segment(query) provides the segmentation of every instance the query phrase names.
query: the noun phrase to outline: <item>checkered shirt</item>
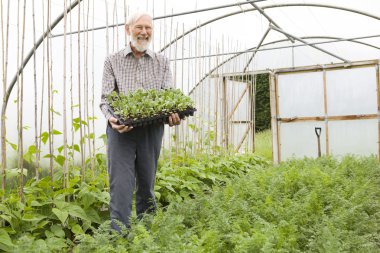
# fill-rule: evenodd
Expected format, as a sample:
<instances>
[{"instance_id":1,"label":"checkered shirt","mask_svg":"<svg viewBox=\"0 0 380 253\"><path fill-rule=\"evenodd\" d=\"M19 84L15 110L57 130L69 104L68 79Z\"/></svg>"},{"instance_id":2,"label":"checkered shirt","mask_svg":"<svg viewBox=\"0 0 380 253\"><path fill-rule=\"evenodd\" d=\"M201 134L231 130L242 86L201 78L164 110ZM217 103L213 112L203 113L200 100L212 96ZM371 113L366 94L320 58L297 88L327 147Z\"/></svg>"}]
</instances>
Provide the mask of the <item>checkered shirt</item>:
<instances>
[{"instance_id":1,"label":"checkered shirt","mask_svg":"<svg viewBox=\"0 0 380 253\"><path fill-rule=\"evenodd\" d=\"M170 68L170 63L168 58L160 54L154 52L148 49L144 55L139 59L135 58L132 52L130 45L129 45L124 49L105 58L102 82L102 90L100 107L107 120L112 116L112 110L106 99L107 95L114 91L125 94L138 89L158 89L156 90L172 87L172 74Z\"/></svg>"}]
</instances>

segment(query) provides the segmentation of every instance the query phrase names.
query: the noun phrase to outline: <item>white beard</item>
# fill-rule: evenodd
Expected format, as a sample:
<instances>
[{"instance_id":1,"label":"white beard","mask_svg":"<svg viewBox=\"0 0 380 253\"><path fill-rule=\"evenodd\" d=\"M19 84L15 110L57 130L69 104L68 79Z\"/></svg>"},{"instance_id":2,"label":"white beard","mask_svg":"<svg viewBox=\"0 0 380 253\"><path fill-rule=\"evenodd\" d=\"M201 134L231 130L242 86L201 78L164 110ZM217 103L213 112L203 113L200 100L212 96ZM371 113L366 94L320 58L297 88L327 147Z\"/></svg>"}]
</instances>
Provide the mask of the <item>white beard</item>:
<instances>
[{"instance_id":1,"label":"white beard","mask_svg":"<svg viewBox=\"0 0 380 253\"><path fill-rule=\"evenodd\" d=\"M151 41L151 37L148 38L148 40L144 39L143 39L139 36L136 37L132 36L131 41L132 46L139 52L143 52L147 50L149 47Z\"/></svg>"}]
</instances>

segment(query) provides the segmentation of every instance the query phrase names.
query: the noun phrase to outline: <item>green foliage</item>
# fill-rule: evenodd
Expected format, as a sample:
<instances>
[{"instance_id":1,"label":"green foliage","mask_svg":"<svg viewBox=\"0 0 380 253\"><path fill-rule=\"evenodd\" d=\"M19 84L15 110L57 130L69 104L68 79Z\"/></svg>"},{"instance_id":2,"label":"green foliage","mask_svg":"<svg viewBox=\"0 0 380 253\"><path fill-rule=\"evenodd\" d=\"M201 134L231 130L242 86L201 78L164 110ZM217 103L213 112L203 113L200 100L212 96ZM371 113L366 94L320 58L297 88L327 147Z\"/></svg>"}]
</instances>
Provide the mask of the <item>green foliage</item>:
<instances>
[{"instance_id":1,"label":"green foliage","mask_svg":"<svg viewBox=\"0 0 380 253\"><path fill-rule=\"evenodd\" d=\"M0 231L0 249L12 252L47 252L67 250L72 244L72 238L79 234L90 233L103 222L108 219L108 207L109 199L107 175L104 168L92 181L86 182L81 181L80 175L73 169L70 179L70 184L67 188L63 188L63 181L62 172L57 172L54 176L56 180L53 183L50 178L46 177L38 181L31 179L25 184L24 191L24 202L21 201L16 190L8 193L0 205L0 220L5 226Z\"/></svg>"},{"instance_id":2,"label":"green foliage","mask_svg":"<svg viewBox=\"0 0 380 253\"><path fill-rule=\"evenodd\" d=\"M30 244L34 251L48 252L53 250L48 241L57 240L56 244L61 245L61 249L68 249L73 243L73 239L81 235L85 237L94 232L99 225L109 219L108 206L109 199L108 186L108 178L105 167L105 155L97 153L96 158L98 169L96 177L88 178L87 182L81 182L79 168L70 168L70 184L67 188L63 188L62 170L58 170L54 175L55 181L51 182L50 177L45 177L38 181L31 179L25 184L24 191L25 202L21 202L16 191L7 194L5 200L0 206L0 221L5 222L6 233L14 244L13 251L21 251ZM253 165L267 164L263 159L249 155L240 155L236 156L224 154L191 156L183 154L178 156L172 155L170 159L160 159L157 174L156 193L160 206L166 206L173 201L177 202L211 192L214 186L224 184L231 178L242 176L252 169ZM62 156L58 155L55 159ZM20 172L15 171L16 175Z\"/></svg>"},{"instance_id":3,"label":"green foliage","mask_svg":"<svg viewBox=\"0 0 380 253\"><path fill-rule=\"evenodd\" d=\"M139 89L126 95L113 92L107 98L116 115L125 120L130 119L135 120L144 118L148 118L159 115L167 115L176 112L183 111L189 108L193 108L194 104L189 97L184 95L181 90L177 89L155 90L156 89L146 90Z\"/></svg>"},{"instance_id":4,"label":"green foliage","mask_svg":"<svg viewBox=\"0 0 380 253\"><path fill-rule=\"evenodd\" d=\"M164 209L160 209L155 216L146 216L142 222L133 222L130 230L115 239L109 231L97 231L95 237L87 236L77 237L80 243L73 252L104 252L104 248L112 252L183 252L379 252L380 230L380 168L377 158L363 158L346 157L340 162L331 158L296 160L284 163L279 166L254 167L246 176L227 181L226 185L214 187L212 194L198 194L195 199L188 198L179 202L172 202Z\"/></svg>"},{"instance_id":5,"label":"green foliage","mask_svg":"<svg viewBox=\"0 0 380 253\"><path fill-rule=\"evenodd\" d=\"M272 160L272 135L271 130L266 130L259 132L255 133L255 148L254 153L259 156L265 158L269 160Z\"/></svg>"},{"instance_id":6,"label":"green foliage","mask_svg":"<svg viewBox=\"0 0 380 253\"><path fill-rule=\"evenodd\" d=\"M256 78L256 100L255 107L256 105L255 112L255 127L257 132L263 131L267 129L270 129L271 125L270 103L269 90L269 74L260 74L255 76Z\"/></svg>"},{"instance_id":7,"label":"green foliage","mask_svg":"<svg viewBox=\"0 0 380 253\"><path fill-rule=\"evenodd\" d=\"M221 152L217 154L172 154L159 162L155 192L160 205L156 215L145 215L141 221L132 216L131 229L124 229L120 235L110 229L108 208L109 196L104 154L96 154L97 171L95 177L88 177L86 181L81 181L79 168L70 168L70 185L63 189L63 178L61 169L55 173L53 183L48 176L40 180L30 179L25 185L23 203L19 197L17 191L7 192L0 206L0 251L15 252L237 252L380 252L380 245L380 165L376 157L364 158L346 157L340 161L331 158L292 160L277 166L270 165L268 161L251 154L234 155Z\"/></svg>"},{"instance_id":8,"label":"green foliage","mask_svg":"<svg viewBox=\"0 0 380 253\"><path fill-rule=\"evenodd\" d=\"M268 164L267 161L251 154L239 155L223 153L219 153L215 155L208 154L188 155L184 154L174 155L169 159L159 161L159 167L157 171L155 190L156 197L162 205L166 205L171 202L179 202L190 197L191 198L211 192L214 186L224 185L230 179L244 176L247 173L255 166L263 166Z\"/></svg>"}]
</instances>

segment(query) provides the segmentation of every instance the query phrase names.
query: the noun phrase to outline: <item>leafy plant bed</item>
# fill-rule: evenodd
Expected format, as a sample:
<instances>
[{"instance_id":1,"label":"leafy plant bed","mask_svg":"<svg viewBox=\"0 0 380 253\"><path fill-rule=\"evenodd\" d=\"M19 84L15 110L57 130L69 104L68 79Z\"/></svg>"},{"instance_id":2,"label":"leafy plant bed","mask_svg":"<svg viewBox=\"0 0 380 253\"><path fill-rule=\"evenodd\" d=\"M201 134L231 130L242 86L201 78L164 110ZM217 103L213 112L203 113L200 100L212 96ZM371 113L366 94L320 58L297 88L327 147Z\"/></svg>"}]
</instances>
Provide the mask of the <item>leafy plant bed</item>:
<instances>
[{"instance_id":1,"label":"leafy plant bed","mask_svg":"<svg viewBox=\"0 0 380 253\"><path fill-rule=\"evenodd\" d=\"M142 126L144 126L159 123L163 123L161 122L168 123L169 121L169 116L172 114L170 113L166 114L163 114L145 118L137 119L138 120L127 119L125 120L120 118L117 114L113 116L118 119L118 123L123 125L135 127ZM184 119L186 117L193 116L196 109L194 108L188 108L188 109L181 111L176 111L172 113L178 113L180 119Z\"/></svg>"},{"instance_id":2,"label":"leafy plant bed","mask_svg":"<svg viewBox=\"0 0 380 253\"><path fill-rule=\"evenodd\" d=\"M250 170L236 178L231 178L223 184L213 185L211 193L205 195L203 185L195 189L190 169L195 167L192 160L188 169L179 163L172 171L177 174L166 174L163 178L167 182L159 181L162 188L171 186L173 192L187 186L191 186L196 198L181 198L182 192L164 208L159 208L154 216L146 215L142 221L132 218L131 227L121 235L109 232L109 222L102 225L92 234L77 235L78 243L72 252L213 252L355 252L380 252L380 196L380 169L377 157L364 158L346 157L339 161L329 157L324 157L319 159L309 159L288 161L276 166L250 166ZM237 172L243 167L227 161L225 155L217 168L222 176L224 169L235 168ZM249 164L241 159L236 159L239 165ZM198 174L205 174L210 170L208 166Z\"/></svg>"},{"instance_id":3,"label":"leafy plant bed","mask_svg":"<svg viewBox=\"0 0 380 253\"><path fill-rule=\"evenodd\" d=\"M119 124L136 127L157 123L168 122L169 116L174 113L178 113L180 118L183 119L189 116L193 116L195 111L194 104L190 97L186 96L178 89L154 90L155 89L147 90L139 89L126 95L113 91L107 98L107 99L113 111L114 117L118 119Z\"/></svg>"}]
</instances>

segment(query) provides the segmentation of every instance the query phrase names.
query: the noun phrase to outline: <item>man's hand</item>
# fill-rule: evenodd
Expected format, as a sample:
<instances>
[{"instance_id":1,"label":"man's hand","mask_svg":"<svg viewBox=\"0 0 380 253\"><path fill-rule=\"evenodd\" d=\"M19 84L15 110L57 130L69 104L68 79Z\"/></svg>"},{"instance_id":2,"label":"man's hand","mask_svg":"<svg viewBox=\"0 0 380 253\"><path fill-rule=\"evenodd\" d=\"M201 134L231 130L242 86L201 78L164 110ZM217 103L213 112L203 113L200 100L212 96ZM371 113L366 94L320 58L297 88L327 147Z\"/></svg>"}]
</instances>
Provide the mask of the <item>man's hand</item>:
<instances>
[{"instance_id":1,"label":"man's hand","mask_svg":"<svg viewBox=\"0 0 380 253\"><path fill-rule=\"evenodd\" d=\"M134 128L131 126L127 126L118 124L117 122L118 120L114 117L110 117L109 119L109 123L110 123L112 128L116 130L120 133L124 133L128 132Z\"/></svg>"},{"instance_id":2,"label":"man's hand","mask_svg":"<svg viewBox=\"0 0 380 253\"><path fill-rule=\"evenodd\" d=\"M178 114L179 113L174 113L170 115L169 118L169 125L170 127L176 125L180 125L181 120Z\"/></svg>"}]
</instances>

